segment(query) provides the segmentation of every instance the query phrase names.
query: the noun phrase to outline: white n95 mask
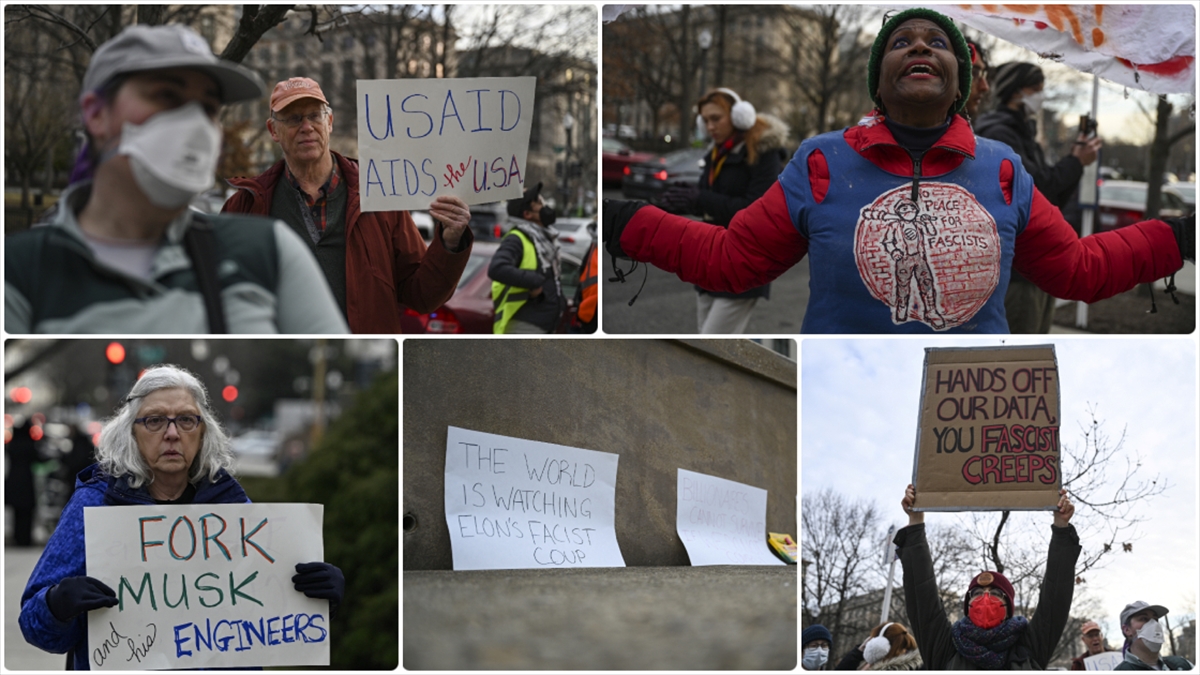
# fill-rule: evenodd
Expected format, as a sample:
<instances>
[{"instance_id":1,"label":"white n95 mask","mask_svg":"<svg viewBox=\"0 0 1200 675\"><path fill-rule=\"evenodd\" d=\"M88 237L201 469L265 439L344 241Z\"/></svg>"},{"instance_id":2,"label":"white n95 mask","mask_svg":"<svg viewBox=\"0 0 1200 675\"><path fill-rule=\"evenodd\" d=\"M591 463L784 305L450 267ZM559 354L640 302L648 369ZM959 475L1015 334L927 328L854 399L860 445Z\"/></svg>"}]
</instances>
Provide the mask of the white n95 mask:
<instances>
[{"instance_id":1,"label":"white n95 mask","mask_svg":"<svg viewBox=\"0 0 1200 675\"><path fill-rule=\"evenodd\" d=\"M1161 648L1164 642L1164 634L1161 626L1155 618L1146 622L1138 632L1136 637L1140 638L1148 649L1154 652L1158 652Z\"/></svg>"},{"instance_id":2,"label":"white n95 mask","mask_svg":"<svg viewBox=\"0 0 1200 675\"><path fill-rule=\"evenodd\" d=\"M1044 92L1037 92L1025 96L1023 100L1023 104L1031 116L1038 115L1042 109L1045 97Z\"/></svg>"},{"instance_id":3,"label":"white n95 mask","mask_svg":"<svg viewBox=\"0 0 1200 675\"><path fill-rule=\"evenodd\" d=\"M802 662L805 669L814 670L819 668L827 662L828 658L829 649L822 647L811 647L803 650Z\"/></svg>"},{"instance_id":4,"label":"white n95 mask","mask_svg":"<svg viewBox=\"0 0 1200 675\"><path fill-rule=\"evenodd\" d=\"M117 154L129 156L134 181L151 202L159 207L172 209L184 206L194 197L210 187L213 183L221 145L221 130L207 115L200 103L194 101L175 109L158 113L139 125L126 122L123 127L121 139Z\"/></svg>"}]
</instances>

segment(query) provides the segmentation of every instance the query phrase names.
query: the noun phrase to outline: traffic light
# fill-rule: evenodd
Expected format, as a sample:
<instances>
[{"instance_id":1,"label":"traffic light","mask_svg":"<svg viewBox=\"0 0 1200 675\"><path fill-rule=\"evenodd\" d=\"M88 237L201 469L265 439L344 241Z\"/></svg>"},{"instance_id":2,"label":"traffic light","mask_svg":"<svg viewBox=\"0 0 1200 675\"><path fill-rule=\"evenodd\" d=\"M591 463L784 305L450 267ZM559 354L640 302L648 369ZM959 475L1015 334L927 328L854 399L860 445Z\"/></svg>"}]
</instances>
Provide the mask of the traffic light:
<instances>
[{"instance_id":1,"label":"traffic light","mask_svg":"<svg viewBox=\"0 0 1200 675\"><path fill-rule=\"evenodd\" d=\"M124 346L119 342L113 342L108 344L105 350L105 354L106 358L111 364L115 365L123 363L125 359L126 353Z\"/></svg>"}]
</instances>

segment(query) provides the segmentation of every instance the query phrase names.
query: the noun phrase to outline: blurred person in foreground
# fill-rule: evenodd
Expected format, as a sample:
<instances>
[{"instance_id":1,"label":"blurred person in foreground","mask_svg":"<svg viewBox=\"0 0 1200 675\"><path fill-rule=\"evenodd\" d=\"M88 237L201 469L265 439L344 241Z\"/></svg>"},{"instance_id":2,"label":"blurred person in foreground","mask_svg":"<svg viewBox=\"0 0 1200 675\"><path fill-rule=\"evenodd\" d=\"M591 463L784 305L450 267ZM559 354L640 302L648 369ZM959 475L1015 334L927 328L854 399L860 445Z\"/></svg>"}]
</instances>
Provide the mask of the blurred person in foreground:
<instances>
[{"instance_id":1,"label":"blurred person in foreground","mask_svg":"<svg viewBox=\"0 0 1200 675\"><path fill-rule=\"evenodd\" d=\"M669 187L660 198L660 206L671 214L694 215L716 226L727 227L735 214L765 194L778 177L786 160L783 145L789 133L787 125L773 115L759 114L751 103L742 99L732 89L718 88L705 94L697 103L698 123L702 123L711 140L703 159L701 174L697 185ZM696 285L698 331L702 334L739 334L745 332L751 313L759 299L769 299L770 284L765 284L739 293L710 291Z\"/></svg>"},{"instance_id":2,"label":"blurred person in foreground","mask_svg":"<svg viewBox=\"0 0 1200 675\"><path fill-rule=\"evenodd\" d=\"M1081 639L1085 650L1083 654L1072 659L1070 670L1088 670L1085 660L1089 657L1108 652L1116 652L1106 646L1104 637L1098 624L1090 620L1083 623L1081 627Z\"/></svg>"},{"instance_id":3,"label":"blurred person in foreground","mask_svg":"<svg viewBox=\"0 0 1200 675\"><path fill-rule=\"evenodd\" d=\"M993 73L994 97L998 107L979 118L975 125L975 134L1007 144L1020 156L1023 167L1032 178L1035 187L1053 207L1061 211L1071 200L1078 187L1085 166L1095 162L1103 142L1097 137L1089 137L1081 129L1069 155L1051 165L1036 139L1037 125L1044 101L1045 76L1039 66L1030 63L1010 62L998 66ZM1014 270L1005 298L1006 315L1010 333L1049 333L1053 321L1054 298L1018 272Z\"/></svg>"},{"instance_id":4,"label":"blurred person in foreground","mask_svg":"<svg viewBox=\"0 0 1200 675\"><path fill-rule=\"evenodd\" d=\"M236 190L223 207L222 212L267 215L285 222L306 245L320 266L320 275L328 282L340 310L354 333L392 334L401 332L400 319L406 306L422 314L434 311L452 297L470 255L473 236L468 227L470 211L459 197L443 195L434 199L428 210L436 222L432 243L427 247L408 211L362 212L360 200L359 162L329 149L335 115L316 80L296 76L275 85L270 101L270 115L265 123L272 140L279 145L284 158L255 178L235 178L228 181Z\"/></svg>"},{"instance_id":5,"label":"blurred person in foreground","mask_svg":"<svg viewBox=\"0 0 1200 675\"><path fill-rule=\"evenodd\" d=\"M266 91L254 71L214 56L203 38L187 27L133 25L99 47L88 64L79 101L86 140L71 181L46 224L8 237L5 243L5 331L15 333L345 333L347 328L310 252L282 222L264 219L201 214L189 208L189 201L212 185L221 149L222 130L218 120L222 105L260 98Z\"/></svg>"},{"instance_id":6,"label":"blurred person in foreground","mask_svg":"<svg viewBox=\"0 0 1200 675\"><path fill-rule=\"evenodd\" d=\"M877 107L854 127L807 139L765 195L738 213L727 228L711 228L637 201L603 200L603 237L610 256L651 263L709 290L740 292L774 279L809 255L810 295L801 330L807 333L1008 333L1004 298L1013 268L1056 297L1093 302L1177 272L1185 260L1195 260L1195 216L1150 220L1082 239L1034 186L1018 155L1001 143L976 137L960 113L971 90L970 52L954 21L930 9L913 8L888 17L872 48L866 82Z\"/></svg>"},{"instance_id":7,"label":"blurred person in foreground","mask_svg":"<svg viewBox=\"0 0 1200 675\"><path fill-rule=\"evenodd\" d=\"M1081 551L1078 534L1070 522L1075 508L1063 489L1054 512L1049 547L1037 605L1031 619L1015 614L1015 589L1004 575L995 571L984 571L972 578L962 602L963 617L951 625L941 599L924 526L924 513L912 510L916 499L914 486L909 484L901 504L909 519L909 525L899 530L894 539L903 567L906 610L925 665L930 670L1045 670L1058 643L1069 617L1074 588L1074 565Z\"/></svg>"},{"instance_id":8,"label":"blurred person in foreground","mask_svg":"<svg viewBox=\"0 0 1200 675\"><path fill-rule=\"evenodd\" d=\"M104 423L96 453L98 462L78 474L76 489L33 572L22 595L19 625L27 642L51 653L69 653L68 662L76 671L89 669L87 612L119 603L113 588L88 575L85 551L84 512L85 507L164 504L250 503L243 489L228 471L234 460L228 438L212 411L206 389L192 373L173 365L148 368L134 385L115 416ZM297 563L294 588L309 597L329 600L333 609L343 598L345 583L341 570L326 562Z\"/></svg>"},{"instance_id":9,"label":"blurred person in foreground","mask_svg":"<svg viewBox=\"0 0 1200 675\"><path fill-rule=\"evenodd\" d=\"M914 637L902 623L890 622L875 627L864 642L845 655L833 670L922 670L923 662Z\"/></svg>"},{"instance_id":10,"label":"blurred person in foreground","mask_svg":"<svg viewBox=\"0 0 1200 675\"><path fill-rule=\"evenodd\" d=\"M1173 655L1159 656L1164 643L1164 630L1158 619L1168 614L1168 609L1160 605L1150 605L1143 601L1135 601L1124 608L1120 615L1121 628L1125 639L1123 649L1124 661L1117 665L1115 670L1192 670L1195 666L1185 658Z\"/></svg>"}]
</instances>

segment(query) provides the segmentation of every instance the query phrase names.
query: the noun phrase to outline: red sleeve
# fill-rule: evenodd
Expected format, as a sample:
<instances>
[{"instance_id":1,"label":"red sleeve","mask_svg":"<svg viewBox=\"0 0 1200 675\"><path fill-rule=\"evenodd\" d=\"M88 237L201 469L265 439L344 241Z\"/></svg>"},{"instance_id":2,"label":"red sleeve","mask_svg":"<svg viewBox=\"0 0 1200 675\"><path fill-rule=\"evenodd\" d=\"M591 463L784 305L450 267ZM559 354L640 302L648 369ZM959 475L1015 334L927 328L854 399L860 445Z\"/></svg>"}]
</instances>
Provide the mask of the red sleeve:
<instances>
[{"instance_id":1,"label":"red sleeve","mask_svg":"<svg viewBox=\"0 0 1200 675\"><path fill-rule=\"evenodd\" d=\"M1124 228L1080 238L1053 205L1035 188L1028 226L1016 240L1014 267L1035 284L1057 298L1093 303L1128 290L1140 283L1148 283L1174 273L1182 267L1182 259L1171 227L1160 220L1148 220Z\"/></svg>"},{"instance_id":2,"label":"red sleeve","mask_svg":"<svg viewBox=\"0 0 1200 675\"><path fill-rule=\"evenodd\" d=\"M683 280L716 292L742 292L772 281L798 262L807 253L807 241L792 224L782 187L776 181L765 195L737 214L726 228L669 214L655 207L646 206L638 210L623 230L620 240L621 247L632 259L649 263L677 275Z\"/></svg>"}]
</instances>

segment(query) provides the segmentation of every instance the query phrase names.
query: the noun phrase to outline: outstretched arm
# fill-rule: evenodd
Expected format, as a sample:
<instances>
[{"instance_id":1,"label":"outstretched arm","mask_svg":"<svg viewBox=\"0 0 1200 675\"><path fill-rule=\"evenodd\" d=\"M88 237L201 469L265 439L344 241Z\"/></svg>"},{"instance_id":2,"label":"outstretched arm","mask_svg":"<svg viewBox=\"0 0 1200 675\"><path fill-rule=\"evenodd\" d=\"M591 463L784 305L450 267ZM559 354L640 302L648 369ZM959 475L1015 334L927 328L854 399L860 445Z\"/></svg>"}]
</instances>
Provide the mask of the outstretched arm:
<instances>
[{"instance_id":1,"label":"outstretched arm","mask_svg":"<svg viewBox=\"0 0 1200 675\"><path fill-rule=\"evenodd\" d=\"M1074 509L1065 489L1060 491L1060 498L1054 514L1054 520L1044 576L1039 594L1038 604L1028 629L1033 659L1043 668L1047 666L1069 618L1075 582L1075 564L1081 551L1077 532L1070 522Z\"/></svg>"},{"instance_id":2,"label":"outstretched arm","mask_svg":"<svg viewBox=\"0 0 1200 675\"><path fill-rule=\"evenodd\" d=\"M899 548L903 572L906 611L923 660L927 667L936 670L944 667L955 651L951 636L951 627L943 606L936 581L930 550L926 539L922 513L912 511L915 494L914 486L908 485L902 505L909 518L909 526L898 531L893 541Z\"/></svg>"}]
</instances>

